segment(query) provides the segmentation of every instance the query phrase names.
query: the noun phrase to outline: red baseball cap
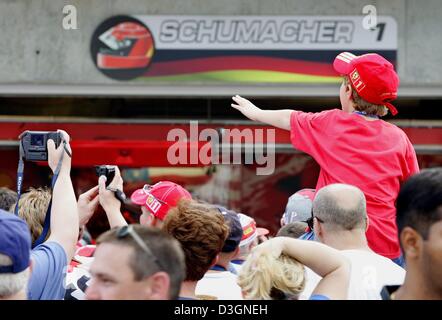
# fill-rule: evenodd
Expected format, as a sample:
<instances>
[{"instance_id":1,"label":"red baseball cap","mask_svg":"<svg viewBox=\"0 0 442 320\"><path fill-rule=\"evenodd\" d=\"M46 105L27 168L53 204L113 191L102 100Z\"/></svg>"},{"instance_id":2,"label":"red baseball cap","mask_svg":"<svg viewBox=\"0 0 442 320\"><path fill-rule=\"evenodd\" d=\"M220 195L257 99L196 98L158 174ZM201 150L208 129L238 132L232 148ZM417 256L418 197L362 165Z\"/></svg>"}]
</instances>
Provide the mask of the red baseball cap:
<instances>
[{"instance_id":1,"label":"red baseball cap","mask_svg":"<svg viewBox=\"0 0 442 320\"><path fill-rule=\"evenodd\" d=\"M389 102L397 98L397 91L399 84L399 79L392 64L380 55L373 53L357 56L348 52L341 52L335 59L333 63L334 68L338 73L349 76L351 85L363 99L371 103L379 105L385 105L390 111L395 116L399 111Z\"/></svg>"},{"instance_id":2,"label":"red baseball cap","mask_svg":"<svg viewBox=\"0 0 442 320\"><path fill-rule=\"evenodd\" d=\"M176 206L182 198L192 200L191 194L186 189L175 183L168 181L161 181L153 185L146 185L141 189L135 190L131 196L131 201L136 204L145 207L156 217L161 220L165 220L164 219L170 209Z\"/></svg>"}]
</instances>

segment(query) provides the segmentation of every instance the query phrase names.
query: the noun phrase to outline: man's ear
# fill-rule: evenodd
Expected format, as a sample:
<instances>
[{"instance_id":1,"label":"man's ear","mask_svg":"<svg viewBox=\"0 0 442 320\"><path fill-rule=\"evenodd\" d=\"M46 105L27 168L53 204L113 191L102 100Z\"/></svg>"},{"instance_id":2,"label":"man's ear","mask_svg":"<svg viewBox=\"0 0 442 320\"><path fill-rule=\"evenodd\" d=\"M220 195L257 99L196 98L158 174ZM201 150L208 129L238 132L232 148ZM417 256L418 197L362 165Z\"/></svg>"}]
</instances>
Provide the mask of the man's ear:
<instances>
[{"instance_id":1,"label":"man's ear","mask_svg":"<svg viewBox=\"0 0 442 320\"><path fill-rule=\"evenodd\" d=\"M323 236L323 229L321 224L315 216L313 219L313 230L316 238L322 242Z\"/></svg>"},{"instance_id":2,"label":"man's ear","mask_svg":"<svg viewBox=\"0 0 442 320\"><path fill-rule=\"evenodd\" d=\"M151 213L149 213L149 216L150 226L153 226L154 227L156 223L156 217Z\"/></svg>"},{"instance_id":3,"label":"man's ear","mask_svg":"<svg viewBox=\"0 0 442 320\"><path fill-rule=\"evenodd\" d=\"M219 255L218 253L214 259L213 259L211 264L210 267L211 268L215 265L216 265L219 259Z\"/></svg>"},{"instance_id":4,"label":"man's ear","mask_svg":"<svg viewBox=\"0 0 442 320\"><path fill-rule=\"evenodd\" d=\"M146 288L145 292L145 296L150 300L169 300L170 298L169 294L170 290L170 279L169 275L165 272L161 271L162 272L158 272L143 280L146 283L145 288Z\"/></svg>"},{"instance_id":5,"label":"man's ear","mask_svg":"<svg viewBox=\"0 0 442 320\"><path fill-rule=\"evenodd\" d=\"M232 260L238 257L239 255L239 251L240 253L239 245L234 251L234 252L232 256Z\"/></svg>"},{"instance_id":6,"label":"man's ear","mask_svg":"<svg viewBox=\"0 0 442 320\"><path fill-rule=\"evenodd\" d=\"M423 244L423 240L420 234L410 227L405 227L402 231L400 235L400 240L406 259L418 259L421 254Z\"/></svg>"},{"instance_id":7,"label":"man's ear","mask_svg":"<svg viewBox=\"0 0 442 320\"><path fill-rule=\"evenodd\" d=\"M352 94L352 90L353 91L350 83L348 83L345 89L345 93L346 97L350 100L353 100Z\"/></svg>"}]
</instances>

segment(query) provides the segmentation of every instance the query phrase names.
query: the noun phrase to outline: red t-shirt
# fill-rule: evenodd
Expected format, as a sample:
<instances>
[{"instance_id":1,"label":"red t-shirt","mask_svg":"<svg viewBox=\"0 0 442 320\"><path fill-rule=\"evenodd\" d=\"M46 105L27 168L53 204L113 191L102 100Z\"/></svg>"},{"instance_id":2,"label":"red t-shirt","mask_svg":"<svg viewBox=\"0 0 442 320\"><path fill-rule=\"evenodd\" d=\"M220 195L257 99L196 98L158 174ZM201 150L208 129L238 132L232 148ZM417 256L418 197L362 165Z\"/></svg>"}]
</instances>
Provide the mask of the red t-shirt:
<instances>
[{"instance_id":1,"label":"red t-shirt","mask_svg":"<svg viewBox=\"0 0 442 320\"><path fill-rule=\"evenodd\" d=\"M416 155L413 146L404 132L394 125L382 120L368 121L356 113L347 113L341 110L336 109L317 113L292 112L290 121L291 127L291 141L294 147L310 155L317 161L321 168L316 190L333 183L344 183L356 186L364 192L367 203L367 211L369 218L369 227L367 233L368 243L372 250L379 254L389 258L396 258L400 256L400 250L395 219L396 214L395 203L401 184L410 176L419 171Z\"/></svg>"}]
</instances>

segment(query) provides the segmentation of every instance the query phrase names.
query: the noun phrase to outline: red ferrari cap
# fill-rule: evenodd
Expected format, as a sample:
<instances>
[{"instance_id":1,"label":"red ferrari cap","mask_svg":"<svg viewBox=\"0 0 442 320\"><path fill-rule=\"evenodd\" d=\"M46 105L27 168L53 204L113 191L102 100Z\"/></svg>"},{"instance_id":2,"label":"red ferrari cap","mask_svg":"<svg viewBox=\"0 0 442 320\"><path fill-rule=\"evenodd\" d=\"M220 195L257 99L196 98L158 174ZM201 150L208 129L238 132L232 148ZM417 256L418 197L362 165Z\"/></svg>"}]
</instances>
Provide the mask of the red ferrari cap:
<instances>
[{"instance_id":1,"label":"red ferrari cap","mask_svg":"<svg viewBox=\"0 0 442 320\"><path fill-rule=\"evenodd\" d=\"M175 183L168 181L161 181L153 185L146 185L141 189L135 190L131 196L131 201L137 205L144 206L156 217L161 220L164 220L169 210L177 205L181 199L192 199L192 198L189 192L181 186Z\"/></svg>"},{"instance_id":2,"label":"red ferrari cap","mask_svg":"<svg viewBox=\"0 0 442 320\"><path fill-rule=\"evenodd\" d=\"M399 79L392 64L380 55L373 53L357 56L348 52L341 52L335 59L333 63L334 69L340 74L348 76L350 81L351 85L362 98L368 102L379 105L385 105L390 111L395 116L399 111L389 102L397 98L397 91L399 84Z\"/></svg>"}]
</instances>

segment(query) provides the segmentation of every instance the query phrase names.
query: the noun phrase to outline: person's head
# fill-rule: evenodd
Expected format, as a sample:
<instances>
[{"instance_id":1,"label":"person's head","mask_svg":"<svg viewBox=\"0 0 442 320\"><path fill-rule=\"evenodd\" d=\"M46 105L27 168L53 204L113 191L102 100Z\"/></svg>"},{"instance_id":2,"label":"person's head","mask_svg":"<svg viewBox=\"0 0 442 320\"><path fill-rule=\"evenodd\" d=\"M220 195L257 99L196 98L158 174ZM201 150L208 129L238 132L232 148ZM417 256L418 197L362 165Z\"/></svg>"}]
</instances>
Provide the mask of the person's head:
<instances>
[{"instance_id":1,"label":"person's head","mask_svg":"<svg viewBox=\"0 0 442 320\"><path fill-rule=\"evenodd\" d=\"M184 255L177 241L157 228L139 225L130 225L122 227L111 229L100 236L97 240L97 247L94 254L94 259L90 268L92 278L86 293L86 298L92 300L139 300L158 300L177 299L185 273Z\"/></svg>"},{"instance_id":2,"label":"person's head","mask_svg":"<svg viewBox=\"0 0 442 320\"><path fill-rule=\"evenodd\" d=\"M276 235L278 237L284 236L285 237L298 238L304 234L305 234L308 227L307 223L298 221L287 224L280 228Z\"/></svg>"},{"instance_id":3,"label":"person's head","mask_svg":"<svg viewBox=\"0 0 442 320\"><path fill-rule=\"evenodd\" d=\"M17 193L5 187L1 187L0 190L0 208L1 210L10 211L14 204L16 203L17 199Z\"/></svg>"},{"instance_id":4,"label":"person's head","mask_svg":"<svg viewBox=\"0 0 442 320\"><path fill-rule=\"evenodd\" d=\"M31 246L31 238L28 226L23 220L8 212L0 209L0 299L26 299L27 285L30 275L30 268L31 262L30 258Z\"/></svg>"},{"instance_id":5,"label":"person's head","mask_svg":"<svg viewBox=\"0 0 442 320\"><path fill-rule=\"evenodd\" d=\"M396 203L397 211L396 219L401 246L405 257L407 272L419 273L428 282L424 285L432 286L433 292L438 291L439 295L442 296L442 168L437 168L424 170L408 179L401 187Z\"/></svg>"},{"instance_id":6,"label":"person's head","mask_svg":"<svg viewBox=\"0 0 442 320\"><path fill-rule=\"evenodd\" d=\"M244 298L250 300L293 300L297 299L299 294L304 290L305 282L304 266L296 260L288 256L283 254L276 258L270 253L261 255L258 259L252 259L248 258L244 263L238 276L238 285L241 287Z\"/></svg>"},{"instance_id":7,"label":"person's head","mask_svg":"<svg viewBox=\"0 0 442 320\"><path fill-rule=\"evenodd\" d=\"M308 220L312 218L312 205L315 195L315 189L301 189L289 197L285 210L280 222L281 223L281 227L287 224L295 222L302 222L307 223Z\"/></svg>"},{"instance_id":8,"label":"person's head","mask_svg":"<svg viewBox=\"0 0 442 320\"><path fill-rule=\"evenodd\" d=\"M191 200L181 200L176 207L170 210L164 222L162 229L180 242L185 255L186 267L187 272L185 281L195 282L201 280L206 272L214 265L228 235L229 228L224 219L223 215L214 206L201 204Z\"/></svg>"},{"instance_id":9,"label":"person's head","mask_svg":"<svg viewBox=\"0 0 442 320\"><path fill-rule=\"evenodd\" d=\"M222 265L227 264L237 256L239 251L239 245L243 236L243 232L241 224L237 213L231 210L229 210L221 206L217 205L216 208L222 213L226 223L228 225L229 231L223 247L219 256L219 259Z\"/></svg>"},{"instance_id":10,"label":"person's head","mask_svg":"<svg viewBox=\"0 0 442 320\"><path fill-rule=\"evenodd\" d=\"M258 243L258 233L255 220L249 216L241 213L238 214L238 215L243 232L243 236L242 237L239 245L239 249L238 258L242 260L245 260L251 251Z\"/></svg>"},{"instance_id":11,"label":"person's head","mask_svg":"<svg viewBox=\"0 0 442 320\"><path fill-rule=\"evenodd\" d=\"M28 225L31 232L33 244L38 238L41 234L43 230L44 222L49 204L51 200L51 191L47 188L30 188L30 190L22 195L19 201L19 208L18 212L19 216L25 220ZM15 204L11 208L12 212L14 210ZM47 236L49 238L50 231Z\"/></svg>"},{"instance_id":12,"label":"person's head","mask_svg":"<svg viewBox=\"0 0 442 320\"><path fill-rule=\"evenodd\" d=\"M368 220L366 210L366 203L364 194L361 190L354 186L343 184L331 184L319 190L316 195L313 205L313 211L314 219L313 223L315 235L321 242L328 244L332 238L337 239L341 237L354 235L359 237L363 235L365 238L365 232L367 228Z\"/></svg>"},{"instance_id":13,"label":"person's head","mask_svg":"<svg viewBox=\"0 0 442 320\"><path fill-rule=\"evenodd\" d=\"M141 206L142 214L140 217L140 224L152 226L159 228L161 228L164 220L170 209L175 207L181 199L192 199L191 194L184 188L177 184L169 181L161 181L151 186L146 184L142 189L135 190L131 196L131 201L136 204Z\"/></svg>"},{"instance_id":14,"label":"person's head","mask_svg":"<svg viewBox=\"0 0 442 320\"><path fill-rule=\"evenodd\" d=\"M342 108L345 112L351 112L355 110L364 112L369 115L385 116L389 110L393 115L397 114L397 109L389 102L397 98L397 91L399 84L399 79L392 64L380 55L372 53L356 56L348 52L341 52L335 59L333 65L334 69L345 78L340 88L340 100Z\"/></svg>"}]
</instances>

